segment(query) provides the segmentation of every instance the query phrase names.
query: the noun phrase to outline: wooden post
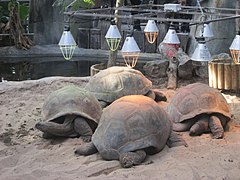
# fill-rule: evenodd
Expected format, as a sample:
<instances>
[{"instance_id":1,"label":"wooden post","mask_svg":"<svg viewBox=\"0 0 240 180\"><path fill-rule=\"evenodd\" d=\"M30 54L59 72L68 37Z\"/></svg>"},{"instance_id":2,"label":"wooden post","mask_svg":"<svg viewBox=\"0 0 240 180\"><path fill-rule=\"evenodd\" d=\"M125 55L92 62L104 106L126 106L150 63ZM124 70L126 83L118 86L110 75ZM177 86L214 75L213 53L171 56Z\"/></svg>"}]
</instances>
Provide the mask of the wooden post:
<instances>
[{"instance_id":1,"label":"wooden post","mask_svg":"<svg viewBox=\"0 0 240 180\"><path fill-rule=\"evenodd\" d=\"M134 31L133 34L133 36L140 49L142 50L146 49L143 47L145 46L144 41L144 36L145 36L144 32L140 31Z\"/></svg>"},{"instance_id":2,"label":"wooden post","mask_svg":"<svg viewBox=\"0 0 240 180\"><path fill-rule=\"evenodd\" d=\"M90 29L90 35L89 42L90 40L89 46L90 44L90 49L101 49L101 30L99 29Z\"/></svg>"},{"instance_id":3,"label":"wooden post","mask_svg":"<svg viewBox=\"0 0 240 180\"><path fill-rule=\"evenodd\" d=\"M121 15L120 11L118 10L117 9L118 8L122 6L123 6L123 2L125 1L122 0L116 0L116 6L115 4L116 7L116 11L115 9L114 15L119 16L117 15ZM122 22L121 23L121 18L115 18L115 22L118 28L121 30L121 26Z\"/></svg>"},{"instance_id":4,"label":"wooden post","mask_svg":"<svg viewBox=\"0 0 240 180\"><path fill-rule=\"evenodd\" d=\"M240 89L240 64L236 64L237 70L237 74L236 79L238 83L237 86L238 84L238 92Z\"/></svg>"},{"instance_id":5,"label":"wooden post","mask_svg":"<svg viewBox=\"0 0 240 180\"><path fill-rule=\"evenodd\" d=\"M217 76L218 83L217 81L218 89L224 89L224 63L218 63L217 68L218 66L218 73L217 71L218 78Z\"/></svg>"},{"instance_id":6,"label":"wooden post","mask_svg":"<svg viewBox=\"0 0 240 180\"><path fill-rule=\"evenodd\" d=\"M213 72L212 70L213 75L212 73L213 88L218 88L218 63L216 62L211 63L213 64Z\"/></svg>"},{"instance_id":7,"label":"wooden post","mask_svg":"<svg viewBox=\"0 0 240 180\"><path fill-rule=\"evenodd\" d=\"M236 94L239 94L240 88L240 65L238 64L236 65L237 69L237 76L236 74L237 85ZM234 21L236 21L236 32L239 33L240 31L240 19L238 18ZM236 3L236 10L237 10L240 8L240 0L237 0ZM236 15L239 15L239 11L237 11L236 11Z\"/></svg>"},{"instance_id":8,"label":"wooden post","mask_svg":"<svg viewBox=\"0 0 240 180\"><path fill-rule=\"evenodd\" d=\"M214 63L210 62L208 64L208 68L209 82L209 86L212 87L213 87L213 77L212 79L213 73L213 64Z\"/></svg>"},{"instance_id":9,"label":"wooden post","mask_svg":"<svg viewBox=\"0 0 240 180\"><path fill-rule=\"evenodd\" d=\"M143 49L144 47L143 52L150 53L155 53L157 49L157 42L156 44L157 40L152 44L150 44L145 36L145 33L143 39L144 40Z\"/></svg>"},{"instance_id":10,"label":"wooden post","mask_svg":"<svg viewBox=\"0 0 240 180\"><path fill-rule=\"evenodd\" d=\"M231 72L231 63L224 63L224 89L226 90L230 90L231 88L231 83L232 85L231 80L232 80L231 75L232 77Z\"/></svg>"},{"instance_id":11,"label":"wooden post","mask_svg":"<svg viewBox=\"0 0 240 180\"><path fill-rule=\"evenodd\" d=\"M232 63L231 66L232 73L231 76L232 85L231 83L232 88L230 89L237 90L238 88L238 81L237 83L238 79L237 80L238 76L237 78L238 71L237 73L237 68L236 64Z\"/></svg>"},{"instance_id":12,"label":"wooden post","mask_svg":"<svg viewBox=\"0 0 240 180\"><path fill-rule=\"evenodd\" d=\"M101 20L100 22L101 24L101 28L100 26L101 32L101 41L100 39L101 43L101 49L105 50L109 50L109 49L105 36L109 28L110 24L110 22L108 21Z\"/></svg>"},{"instance_id":13,"label":"wooden post","mask_svg":"<svg viewBox=\"0 0 240 180\"><path fill-rule=\"evenodd\" d=\"M78 28L78 40L77 38L78 46L79 48L83 48L88 49L90 46L90 30L87 28Z\"/></svg>"}]
</instances>

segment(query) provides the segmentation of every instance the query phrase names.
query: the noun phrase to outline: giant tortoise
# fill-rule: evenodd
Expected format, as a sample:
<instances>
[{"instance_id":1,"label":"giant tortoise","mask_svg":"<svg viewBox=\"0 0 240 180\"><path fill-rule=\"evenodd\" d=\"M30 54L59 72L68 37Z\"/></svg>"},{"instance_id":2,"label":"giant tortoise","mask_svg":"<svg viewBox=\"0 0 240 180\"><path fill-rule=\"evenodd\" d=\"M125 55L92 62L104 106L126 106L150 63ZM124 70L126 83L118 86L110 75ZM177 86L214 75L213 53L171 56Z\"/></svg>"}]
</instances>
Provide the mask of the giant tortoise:
<instances>
[{"instance_id":1,"label":"giant tortoise","mask_svg":"<svg viewBox=\"0 0 240 180\"><path fill-rule=\"evenodd\" d=\"M93 133L97 126L102 113L101 107L97 99L90 93L84 89L71 85L69 85L53 92L48 96L43 105L42 112L43 122L38 122L35 126L36 128L43 132L43 137L48 138L56 136L69 137L81 137L85 141L90 141Z\"/></svg>"},{"instance_id":2,"label":"giant tortoise","mask_svg":"<svg viewBox=\"0 0 240 180\"><path fill-rule=\"evenodd\" d=\"M160 100L166 101L166 98L161 91L151 89L152 87L152 82L145 77L140 71L133 69L129 67L118 66L114 66L101 71L93 76L86 85L85 89L93 93L99 101L103 107L105 107L117 99L123 96L130 95L145 95L150 97L158 101L162 101Z\"/></svg>"},{"instance_id":3,"label":"giant tortoise","mask_svg":"<svg viewBox=\"0 0 240 180\"><path fill-rule=\"evenodd\" d=\"M211 131L213 137L217 139L223 137L224 133L224 128L229 120L231 119L231 115L226 101L222 94L217 90L208 86L208 85L201 83L194 83L180 88L173 97L170 102L166 109L168 113L173 121L173 131L186 131L190 129L189 134L192 136L197 135L201 135L202 133Z\"/></svg>"},{"instance_id":4,"label":"giant tortoise","mask_svg":"<svg viewBox=\"0 0 240 180\"><path fill-rule=\"evenodd\" d=\"M121 165L124 167L130 167L134 165L137 165L143 162L147 154L155 154L162 150L166 144L170 147L182 145L186 145L185 141L174 132L172 130L172 123L168 115L163 108L162 108L151 98L141 95L128 95L130 96L125 96L115 101L103 110L103 113L98 126L92 137L92 142L85 144L74 152L81 155L90 155L99 152L103 159L108 160L119 160Z\"/></svg>"}]
</instances>

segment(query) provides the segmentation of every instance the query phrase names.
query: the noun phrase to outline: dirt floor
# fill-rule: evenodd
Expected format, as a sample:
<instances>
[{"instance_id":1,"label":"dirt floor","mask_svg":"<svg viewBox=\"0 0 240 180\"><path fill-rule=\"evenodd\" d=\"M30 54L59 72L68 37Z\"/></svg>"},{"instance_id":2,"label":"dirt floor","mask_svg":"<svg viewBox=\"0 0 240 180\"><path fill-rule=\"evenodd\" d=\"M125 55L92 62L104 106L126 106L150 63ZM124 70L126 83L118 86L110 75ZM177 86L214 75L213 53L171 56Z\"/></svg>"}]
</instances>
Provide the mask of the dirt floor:
<instances>
[{"instance_id":1,"label":"dirt floor","mask_svg":"<svg viewBox=\"0 0 240 180\"><path fill-rule=\"evenodd\" d=\"M56 180L97 179L140 179L195 180L240 180L240 99L233 93L227 93L223 94L226 98L232 114L232 120L229 124L229 127L223 139L212 139L211 134L205 134L195 137L190 137L187 132L180 133L187 143L189 147L182 147L168 148L167 146L159 153L148 157L143 164L132 168L126 169L121 168L118 161L104 161L98 153L87 157L74 155L74 151L79 145L83 144L82 140L78 138L57 140L47 140L42 138L42 133L33 127L41 118L41 111L44 100L49 93L62 87L68 84L73 84L84 87L89 78L87 77L67 77L50 77L38 80L31 80L19 82L4 82L0 83L0 103L1 107L0 116L0 180L33 180L37 179ZM166 95L169 101L175 92L174 90L168 90L162 86L161 89ZM179 86L184 86L190 82L179 81Z\"/></svg>"}]
</instances>

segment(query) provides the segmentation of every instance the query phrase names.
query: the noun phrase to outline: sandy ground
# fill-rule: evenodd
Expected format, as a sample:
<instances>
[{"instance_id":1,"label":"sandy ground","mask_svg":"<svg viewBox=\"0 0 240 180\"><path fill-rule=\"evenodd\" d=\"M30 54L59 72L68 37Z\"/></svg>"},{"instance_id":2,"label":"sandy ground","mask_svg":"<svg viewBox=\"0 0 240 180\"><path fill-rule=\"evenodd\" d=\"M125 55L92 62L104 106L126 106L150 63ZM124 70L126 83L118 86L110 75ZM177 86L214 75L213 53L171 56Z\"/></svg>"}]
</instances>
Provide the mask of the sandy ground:
<instances>
[{"instance_id":1,"label":"sandy ground","mask_svg":"<svg viewBox=\"0 0 240 180\"><path fill-rule=\"evenodd\" d=\"M240 180L240 113L239 98L232 94L224 94L229 104L232 114L232 120L229 124L229 128L223 139L219 140L212 139L211 134L206 134L196 137L190 137L187 132L180 133L188 144L188 147L182 147L168 148L167 146L159 153L152 156L148 156L143 164L132 168L126 169L121 168L118 161L108 161L102 160L99 154L92 155L87 157L74 155L74 150L83 143L81 139L70 139L48 140L42 139L41 134L43 134L33 127L41 118L41 110L45 97L51 92L68 84L75 84L83 87L89 78L73 78L53 77L37 80L33 80L18 82L6 82L0 83L0 103L1 107L0 116L0 180L36 180L34 179L59 180L96 179L162 179L205 180ZM170 99L175 91L171 90L162 89Z\"/></svg>"}]
</instances>

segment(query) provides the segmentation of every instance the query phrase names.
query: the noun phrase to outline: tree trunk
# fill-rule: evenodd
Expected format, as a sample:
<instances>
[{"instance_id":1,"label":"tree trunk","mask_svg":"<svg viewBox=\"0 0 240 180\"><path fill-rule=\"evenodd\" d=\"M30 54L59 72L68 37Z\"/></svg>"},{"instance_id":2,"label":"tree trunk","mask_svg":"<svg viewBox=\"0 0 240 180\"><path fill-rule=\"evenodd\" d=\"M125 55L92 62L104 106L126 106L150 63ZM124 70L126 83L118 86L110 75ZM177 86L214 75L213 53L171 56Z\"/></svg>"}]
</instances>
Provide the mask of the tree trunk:
<instances>
[{"instance_id":1,"label":"tree trunk","mask_svg":"<svg viewBox=\"0 0 240 180\"><path fill-rule=\"evenodd\" d=\"M111 51L110 49L109 55L109 59L107 65L107 67L115 66L116 64L117 54L118 50L114 51Z\"/></svg>"},{"instance_id":2,"label":"tree trunk","mask_svg":"<svg viewBox=\"0 0 240 180\"><path fill-rule=\"evenodd\" d=\"M177 87L177 75L178 65L179 63L177 58L174 57L170 59L169 62L169 66L167 70L168 80L167 88L170 89L176 89Z\"/></svg>"},{"instance_id":3,"label":"tree trunk","mask_svg":"<svg viewBox=\"0 0 240 180\"><path fill-rule=\"evenodd\" d=\"M21 23L18 10L18 6L16 5L15 4L13 8L12 6L12 9L10 13L10 22L9 20L10 27L10 31L13 36L14 40L14 41L16 48L21 49L28 49L33 45L32 41L28 37L23 35L23 31L22 33L23 28L21 24Z\"/></svg>"},{"instance_id":4,"label":"tree trunk","mask_svg":"<svg viewBox=\"0 0 240 180\"><path fill-rule=\"evenodd\" d=\"M109 57L107 65L107 67L115 66L116 64L116 62L118 50L112 51L110 49ZM121 19L116 17L115 20L115 22L117 26L121 33ZM116 8L117 8L123 5L123 0L117 0L116 3ZM117 16L120 15L120 11L116 10L115 9L115 13L113 13Z\"/></svg>"}]
</instances>

